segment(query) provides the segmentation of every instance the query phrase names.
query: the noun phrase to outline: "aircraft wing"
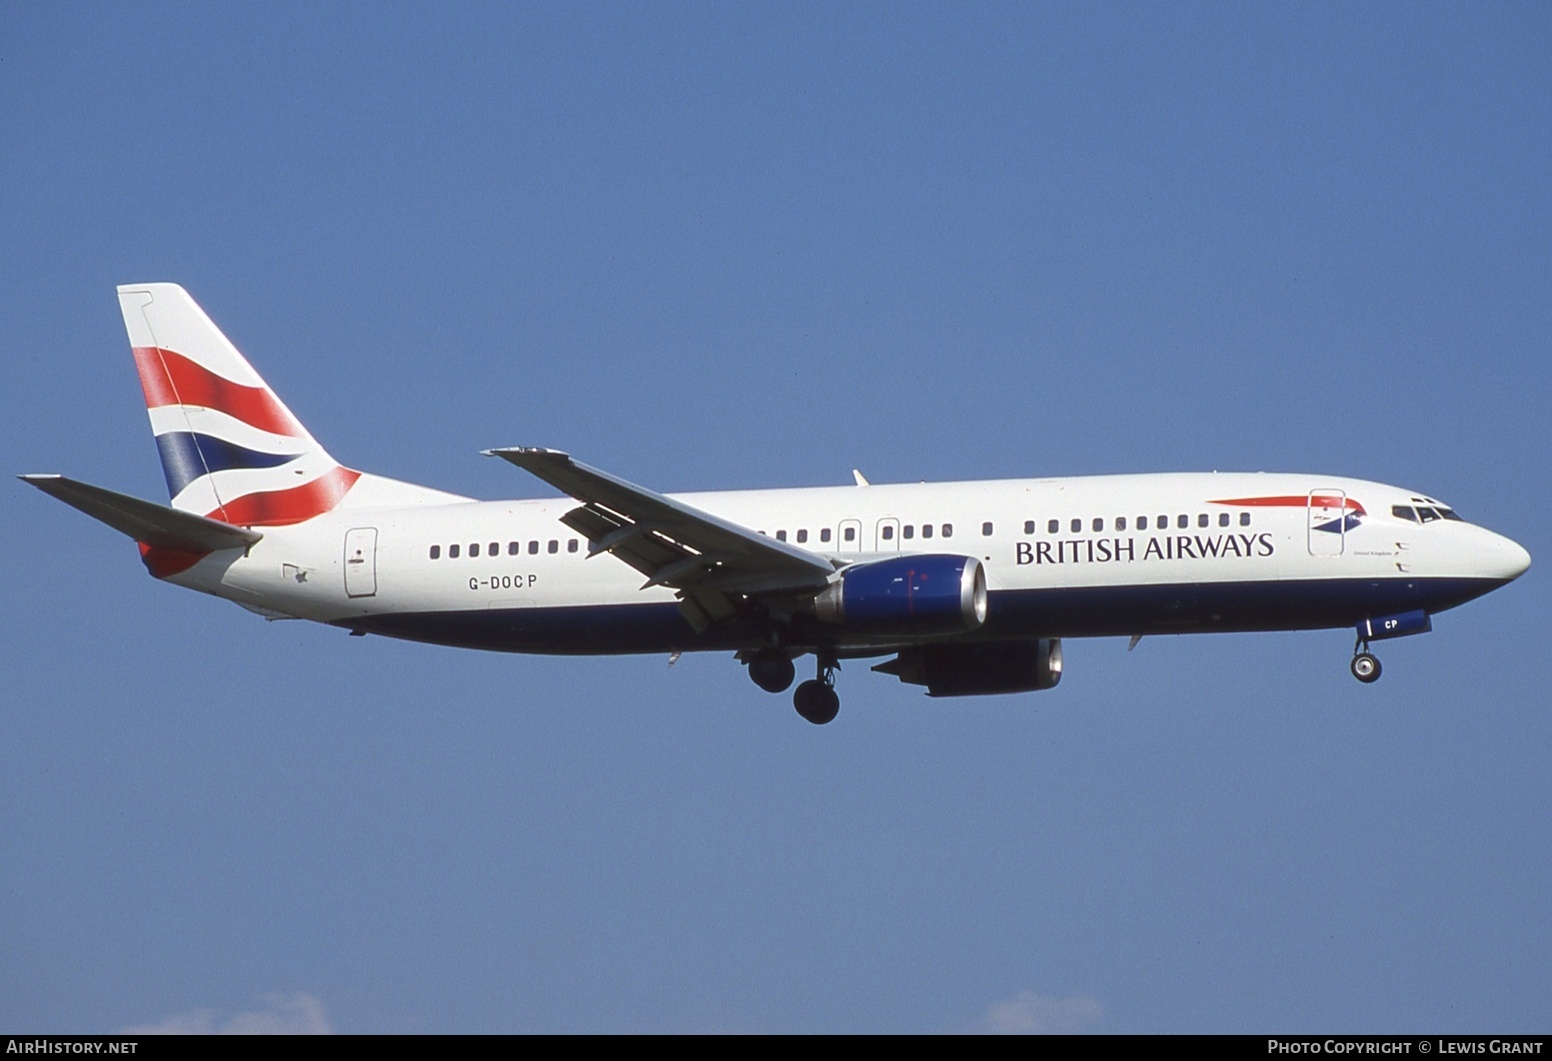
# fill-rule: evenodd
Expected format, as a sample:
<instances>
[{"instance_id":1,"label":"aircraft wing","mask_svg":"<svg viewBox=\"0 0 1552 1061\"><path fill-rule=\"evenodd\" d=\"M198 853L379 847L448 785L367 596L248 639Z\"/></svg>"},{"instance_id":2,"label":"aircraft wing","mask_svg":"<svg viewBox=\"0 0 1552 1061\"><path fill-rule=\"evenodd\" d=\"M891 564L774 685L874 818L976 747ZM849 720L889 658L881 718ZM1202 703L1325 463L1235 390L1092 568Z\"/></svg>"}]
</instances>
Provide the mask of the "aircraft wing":
<instances>
[{"instance_id":1,"label":"aircraft wing","mask_svg":"<svg viewBox=\"0 0 1552 1061\"><path fill-rule=\"evenodd\" d=\"M648 577L643 588L663 584L706 604L705 596L720 594L762 594L818 590L827 584L834 572L833 565L815 553L769 537L575 461L567 454L556 450L514 447L484 451L520 467L583 503L562 517L562 522L588 537L591 555L609 552Z\"/></svg>"},{"instance_id":2,"label":"aircraft wing","mask_svg":"<svg viewBox=\"0 0 1552 1061\"><path fill-rule=\"evenodd\" d=\"M139 542L152 547L202 552L246 548L262 539L261 533L53 474L20 475L22 480Z\"/></svg>"}]
</instances>

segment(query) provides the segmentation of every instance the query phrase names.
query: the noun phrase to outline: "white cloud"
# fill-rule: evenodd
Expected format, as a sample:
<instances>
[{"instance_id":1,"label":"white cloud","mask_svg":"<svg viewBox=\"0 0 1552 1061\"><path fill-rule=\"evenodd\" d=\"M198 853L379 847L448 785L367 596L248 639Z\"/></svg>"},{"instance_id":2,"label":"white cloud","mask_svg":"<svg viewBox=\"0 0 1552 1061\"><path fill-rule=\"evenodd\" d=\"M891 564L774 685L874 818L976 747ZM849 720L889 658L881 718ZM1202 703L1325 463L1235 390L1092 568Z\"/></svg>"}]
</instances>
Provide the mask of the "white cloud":
<instances>
[{"instance_id":1,"label":"white cloud","mask_svg":"<svg viewBox=\"0 0 1552 1061\"><path fill-rule=\"evenodd\" d=\"M1076 996L1064 999L1049 998L1025 989L1011 999L993 1004L982 1018L970 1027L970 1031L985 1034L1072 1034L1085 1031L1102 1017L1102 1009L1099 1001L1091 996Z\"/></svg>"},{"instance_id":2,"label":"white cloud","mask_svg":"<svg viewBox=\"0 0 1552 1061\"><path fill-rule=\"evenodd\" d=\"M209 1009L171 1016L156 1024L124 1028L120 1034L133 1035L225 1034L238 1035L282 1035L333 1034L319 1000L305 993L265 995L262 1000L266 1008L238 1013L222 1022Z\"/></svg>"}]
</instances>

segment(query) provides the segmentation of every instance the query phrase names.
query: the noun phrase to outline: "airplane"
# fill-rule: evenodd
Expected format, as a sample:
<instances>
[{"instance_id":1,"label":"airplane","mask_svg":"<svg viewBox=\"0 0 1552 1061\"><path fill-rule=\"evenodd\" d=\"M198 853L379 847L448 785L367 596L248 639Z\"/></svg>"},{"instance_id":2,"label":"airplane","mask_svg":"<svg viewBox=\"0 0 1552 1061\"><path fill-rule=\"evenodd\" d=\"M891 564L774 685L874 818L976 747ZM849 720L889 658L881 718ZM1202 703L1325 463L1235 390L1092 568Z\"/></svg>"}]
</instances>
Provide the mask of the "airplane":
<instances>
[{"instance_id":1,"label":"airplane","mask_svg":"<svg viewBox=\"0 0 1552 1061\"><path fill-rule=\"evenodd\" d=\"M1433 616L1505 585L1527 570L1531 556L1514 541L1466 521L1447 504L1406 489L1344 477L1295 474L1160 474L877 485L854 472L855 486L662 495L543 447L485 450L561 491L563 498L482 501L355 470L331 458L181 286L159 283L120 286L118 295L171 501L154 503L54 474L24 474L21 479L135 540L147 570L158 579L226 599L269 619L303 618L365 634L494 651L583 655L731 651L760 689L779 694L792 686L799 657L813 655L816 674L793 692L797 714L813 724L828 724L840 710L834 679L842 661L890 656L872 668L941 698L1047 690L1062 679L1062 638L1199 633L1354 628L1351 673L1366 684L1382 673L1369 643L1431 631Z\"/></svg>"}]
</instances>

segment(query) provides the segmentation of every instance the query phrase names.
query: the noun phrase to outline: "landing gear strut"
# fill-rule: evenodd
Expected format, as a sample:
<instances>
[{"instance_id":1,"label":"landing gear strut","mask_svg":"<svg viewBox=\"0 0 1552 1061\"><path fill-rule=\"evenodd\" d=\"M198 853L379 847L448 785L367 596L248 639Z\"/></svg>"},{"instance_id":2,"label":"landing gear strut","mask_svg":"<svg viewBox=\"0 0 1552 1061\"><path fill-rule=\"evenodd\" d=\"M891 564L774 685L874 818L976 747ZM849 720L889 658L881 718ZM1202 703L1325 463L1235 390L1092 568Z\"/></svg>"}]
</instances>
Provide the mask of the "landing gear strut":
<instances>
[{"instance_id":1,"label":"landing gear strut","mask_svg":"<svg viewBox=\"0 0 1552 1061\"><path fill-rule=\"evenodd\" d=\"M819 725L827 724L837 716L840 706L839 698L834 688L834 672L839 668L835 659L820 655L818 666L818 676L814 679L800 683L794 694L794 705L799 715L812 724Z\"/></svg>"},{"instance_id":2,"label":"landing gear strut","mask_svg":"<svg viewBox=\"0 0 1552 1061\"><path fill-rule=\"evenodd\" d=\"M1380 661L1368 651L1368 642L1360 637L1355 646L1355 654L1350 665L1351 672L1356 679L1366 684L1372 683L1378 680L1382 672Z\"/></svg>"}]
</instances>

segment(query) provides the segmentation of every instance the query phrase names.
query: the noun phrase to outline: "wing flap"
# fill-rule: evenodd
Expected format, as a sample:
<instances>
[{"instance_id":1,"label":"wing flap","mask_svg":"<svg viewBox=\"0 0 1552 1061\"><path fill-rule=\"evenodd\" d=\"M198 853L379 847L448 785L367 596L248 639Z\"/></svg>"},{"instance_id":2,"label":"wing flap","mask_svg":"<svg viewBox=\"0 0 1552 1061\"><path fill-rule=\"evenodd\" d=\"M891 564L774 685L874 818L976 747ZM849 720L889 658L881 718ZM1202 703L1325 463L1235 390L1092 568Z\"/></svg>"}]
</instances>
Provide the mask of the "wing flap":
<instances>
[{"instance_id":1,"label":"wing flap","mask_svg":"<svg viewBox=\"0 0 1552 1061\"><path fill-rule=\"evenodd\" d=\"M54 474L20 475L22 480L135 540L150 547L197 553L208 553L226 549L244 549L262 539L263 535L256 531L231 525Z\"/></svg>"},{"instance_id":2,"label":"wing flap","mask_svg":"<svg viewBox=\"0 0 1552 1061\"><path fill-rule=\"evenodd\" d=\"M560 517L563 523L585 535L590 543L590 556L608 552L649 578L662 569L693 554L676 543L657 537L647 525L634 523L614 513L584 505Z\"/></svg>"}]
</instances>

